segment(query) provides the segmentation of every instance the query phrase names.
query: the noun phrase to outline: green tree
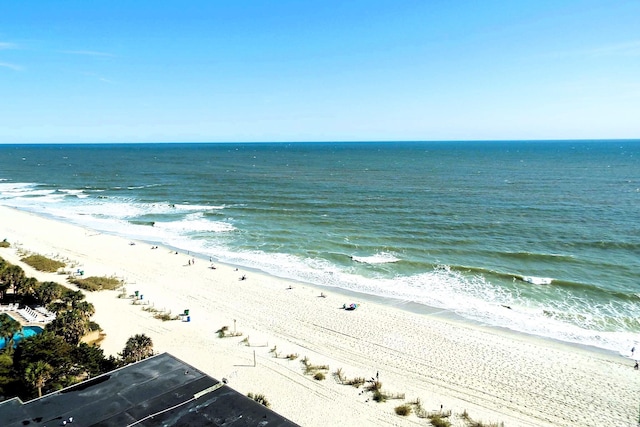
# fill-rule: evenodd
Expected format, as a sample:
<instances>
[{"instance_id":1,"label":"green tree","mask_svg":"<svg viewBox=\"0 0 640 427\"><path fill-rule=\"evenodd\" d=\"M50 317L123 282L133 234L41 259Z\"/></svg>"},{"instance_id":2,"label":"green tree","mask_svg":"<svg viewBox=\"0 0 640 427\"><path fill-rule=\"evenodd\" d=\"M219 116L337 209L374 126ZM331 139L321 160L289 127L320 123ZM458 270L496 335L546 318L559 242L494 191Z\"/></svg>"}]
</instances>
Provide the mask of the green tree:
<instances>
[{"instance_id":1,"label":"green tree","mask_svg":"<svg viewBox=\"0 0 640 427\"><path fill-rule=\"evenodd\" d=\"M34 290L35 297L42 305L47 306L53 302L61 298L65 288L61 285L55 282L52 282L44 282L37 284Z\"/></svg>"},{"instance_id":2,"label":"green tree","mask_svg":"<svg viewBox=\"0 0 640 427\"><path fill-rule=\"evenodd\" d=\"M13 358L6 352L0 353L0 396L7 398L15 397L18 391L21 387L22 383L15 375L13 368Z\"/></svg>"},{"instance_id":3,"label":"green tree","mask_svg":"<svg viewBox=\"0 0 640 427\"><path fill-rule=\"evenodd\" d=\"M42 397L42 389L45 385L47 381L51 380L54 371L52 366L47 363L43 361L37 361L26 366L25 373L25 379L27 383L38 391L38 397Z\"/></svg>"},{"instance_id":4,"label":"green tree","mask_svg":"<svg viewBox=\"0 0 640 427\"><path fill-rule=\"evenodd\" d=\"M137 362L153 355L153 344L151 338L143 334L137 334L129 338L121 354L121 358L125 364Z\"/></svg>"},{"instance_id":5,"label":"green tree","mask_svg":"<svg viewBox=\"0 0 640 427\"><path fill-rule=\"evenodd\" d=\"M0 338L4 338L5 342L4 352L11 353L13 349L14 340L13 339L14 335L22 330L21 324L6 314L4 313L0 315Z\"/></svg>"},{"instance_id":6,"label":"green tree","mask_svg":"<svg viewBox=\"0 0 640 427\"><path fill-rule=\"evenodd\" d=\"M63 338L68 343L75 346L78 345L83 336L89 332L89 318L81 310L70 309L72 310L62 311L58 312L54 320L47 324L46 329L47 331Z\"/></svg>"},{"instance_id":7,"label":"green tree","mask_svg":"<svg viewBox=\"0 0 640 427\"><path fill-rule=\"evenodd\" d=\"M25 381L26 369L29 365L41 361L48 363L53 369L53 373L49 384L54 388L60 388L69 385L74 381L73 372L74 366L72 356L73 346L65 342L63 338L52 334L46 332L21 340L18 344L14 353L14 369L17 376Z\"/></svg>"},{"instance_id":8,"label":"green tree","mask_svg":"<svg viewBox=\"0 0 640 427\"><path fill-rule=\"evenodd\" d=\"M24 298L33 296L38 283L37 279L33 277L25 277L22 281L18 282L15 287L15 291L16 295Z\"/></svg>"},{"instance_id":9,"label":"green tree","mask_svg":"<svg viewBox=\"0 0 640 427\"><path fill-rule=\"evenodd\" d=\"M0 271L0 284L3 284L0 287L0 291L2 299L4 300L7 288L11 288L15 291L16 286L18 286L21 281L25 280L26 277L24 271L20 266L14 265L8 265Z\"/></svg>"},{"instance_id":10,"label":"green tree","mask_svg":"<svg viewBox=\"0 0 640 427\"><path fill-rule=\"evenodd\" d=\"M103 350L99 347L95 345L89 345L85 343L80 343L72 352L72 357L77 369L77 374L81 376L85 375L90 377L114 370L117 366L117 362L114 357L106 358L105 359Z\"/></svg>"}]
</instances>

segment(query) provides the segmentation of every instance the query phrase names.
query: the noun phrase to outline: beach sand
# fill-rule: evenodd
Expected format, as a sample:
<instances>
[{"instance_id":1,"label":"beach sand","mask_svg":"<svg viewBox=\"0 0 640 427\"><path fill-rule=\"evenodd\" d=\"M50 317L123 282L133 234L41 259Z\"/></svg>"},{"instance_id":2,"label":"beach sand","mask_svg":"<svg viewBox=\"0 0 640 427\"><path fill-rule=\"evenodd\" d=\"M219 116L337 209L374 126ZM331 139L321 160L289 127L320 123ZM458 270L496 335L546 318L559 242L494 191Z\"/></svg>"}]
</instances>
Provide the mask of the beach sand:
<instances>
[{"instance_id":1,"label":"beach sand","mask_svg":"<svg viewBox=\"0 0 640 427\"><path fill-rule=\"evenodd\" d=\"M6 238L13 247L0 249L0 256L24 269L27 275L68 285L64 275L40 273L19 261L21 252L35 253L69 262L69 270L83 269L85 276L115 276L124 280L127 296L137 291L146 305L134 305L131 298L118 298L119 291L86 292L87 300L96 306L95 320L107 335L101 345L107 355L120 353L129 337L142 332L152 338L156 352L168 352L218 379L226 378L230 386L242 393L264 393L274 410L302 426L396 426L429 425L426 419L396 416L394 407L418 399L428 411L452 411L454 415L466 411L471 418L488 424L504 422L504 426L633 426L638 419L640 372L634 370L632 361L621 356L458 321L436 314L416 313L370 299L348 297L342 294L216 263L216 270L210 268L209 260L193 256L161 246L154 250L149 243L136 242L0 206L0 240ZM377 404L364 389L341 384L333 374L340 368L347 378L379 376L383 392L404 397ZM160 321L142 307L152 307L178 315L188 308L191 321ZM305 374L301 361L306 356L312 365L329 365L326 380L319 381ZM219 338L216 331L225 326L243 336ZM361 304L355 311L344 311L342 305L353 302ZM459 417L451 417L454 426L466 425ZM288 354L298 354L297 360L287 360Z\"/></svg>"}]
</instances>

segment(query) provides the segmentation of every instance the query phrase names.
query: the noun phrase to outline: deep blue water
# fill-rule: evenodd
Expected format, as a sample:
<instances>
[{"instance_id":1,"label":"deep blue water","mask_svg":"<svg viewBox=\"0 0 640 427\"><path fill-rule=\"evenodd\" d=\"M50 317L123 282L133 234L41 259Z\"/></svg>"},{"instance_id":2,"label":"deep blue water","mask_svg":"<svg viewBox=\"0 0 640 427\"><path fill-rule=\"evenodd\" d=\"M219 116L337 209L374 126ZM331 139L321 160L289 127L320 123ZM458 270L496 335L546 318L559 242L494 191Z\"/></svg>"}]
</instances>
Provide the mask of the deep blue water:
<instances>
[{"instance_id":1,"label":"deep blue water","mask_svg":"<svg viewBox=\"0 0 640 427\"><path fill-rule=\"evenodd\" d=\"M185 144L0 145L0 200L2 204L58 218L111 233L172 246L226 262L324 286L336 287L450 310L468 319L529 333L615 350L624 349L640 336L640 143L636 141L478 142Z\"/></svg>"}]
</instances>

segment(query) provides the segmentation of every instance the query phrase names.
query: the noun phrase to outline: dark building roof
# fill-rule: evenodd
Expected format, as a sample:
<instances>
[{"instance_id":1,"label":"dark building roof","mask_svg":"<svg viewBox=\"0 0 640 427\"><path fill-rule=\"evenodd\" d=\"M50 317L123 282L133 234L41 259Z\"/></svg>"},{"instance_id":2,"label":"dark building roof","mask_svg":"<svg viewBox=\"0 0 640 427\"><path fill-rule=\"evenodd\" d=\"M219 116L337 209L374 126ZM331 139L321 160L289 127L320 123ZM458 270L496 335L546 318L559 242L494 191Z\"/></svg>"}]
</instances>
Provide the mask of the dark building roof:
<instances>
[{"instance_id":1,"label":"dark building roof","mask_svg":"<svg viewBox=\"0 0 640 427\"><path fill-rule=\"evenodd\" d=\"M262 405L237 392L224 384L167 353L163 353L64 389L24 403L17 398L0 403L0 424L5 427L44 426L52 427L65 424L69 427L80 426L137 426L141 427L158 426L222 426L239 427L243 426L286 427L297 425Z\"/></svg>"}]
</instances>

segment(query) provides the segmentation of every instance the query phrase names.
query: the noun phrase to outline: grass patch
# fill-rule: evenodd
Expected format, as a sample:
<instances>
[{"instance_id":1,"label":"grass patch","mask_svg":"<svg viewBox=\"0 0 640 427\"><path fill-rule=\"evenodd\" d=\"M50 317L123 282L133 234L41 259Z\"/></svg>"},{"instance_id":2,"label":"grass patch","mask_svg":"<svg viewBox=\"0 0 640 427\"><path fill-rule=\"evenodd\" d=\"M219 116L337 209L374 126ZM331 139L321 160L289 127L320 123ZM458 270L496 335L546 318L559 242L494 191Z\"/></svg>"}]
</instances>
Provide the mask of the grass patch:
<instances>
[{"instance_id":1,"label":"grass patch","mask_svg":"<svg viewBox=\"0 0 640 427\"><path fill-rule=\"evenodd\" d=\"M110 290L116 290L122 286L122 281L114 277L103 277L92 276L85 278L81 279L77 278L69 278L68 281L82 289L93 292L93 291Z\"/></svg>"},{"instance_id":2,"label":"grass patch","mask_svg":"<svg viewBox=\"0 0 640 427\"><path fill-rule=\"evenodd\" d=\"M21 261L29 265L35 269L39 271L48 272L55 272L59 269L65 267L65 263L45 257L45 256L34 254L22 258Z\"/></svg>"}]
</instances>

